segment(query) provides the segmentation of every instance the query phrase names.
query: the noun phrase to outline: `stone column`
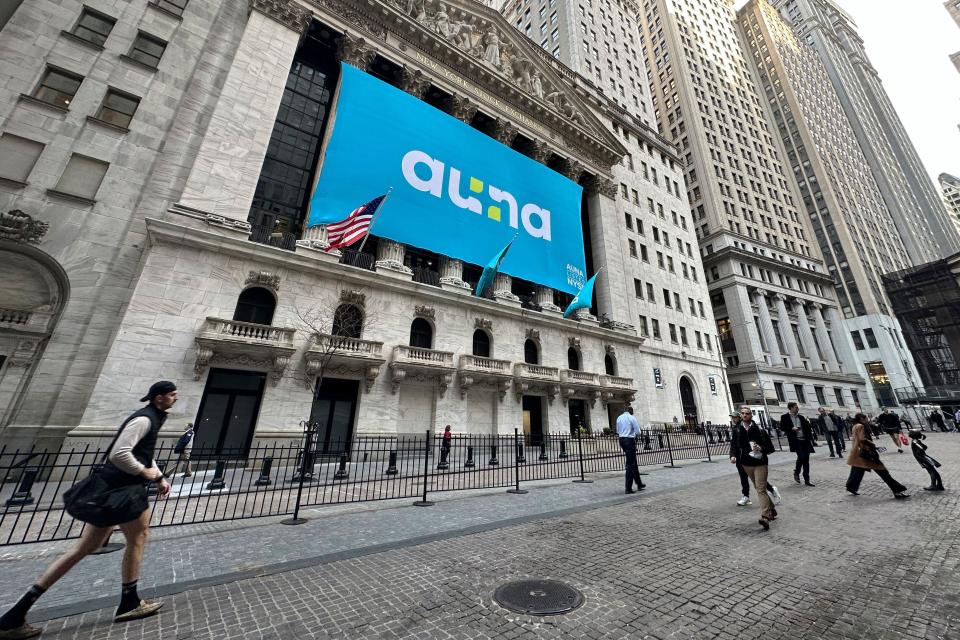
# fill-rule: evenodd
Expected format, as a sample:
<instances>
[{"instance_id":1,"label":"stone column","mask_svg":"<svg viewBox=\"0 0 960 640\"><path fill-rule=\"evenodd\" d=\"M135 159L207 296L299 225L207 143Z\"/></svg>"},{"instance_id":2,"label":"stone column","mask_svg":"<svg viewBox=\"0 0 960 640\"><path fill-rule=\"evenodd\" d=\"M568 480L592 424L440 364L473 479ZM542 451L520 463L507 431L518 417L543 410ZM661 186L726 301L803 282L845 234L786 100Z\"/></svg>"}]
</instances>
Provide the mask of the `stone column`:
<instances>
[{"instance_id":1,"label":"stone column","mask_svg":"<svg viewBox=\"0 0 960 640\"><path fill-rule=\"evenodd\" d=\"M467 124L471 123L478 110L478 105L469 98L464 96L454 95L450 101L450 108L449 112L451 115Z\"/></svg>"},{"instance_id":2,"label":"stone column","mask_svg":"<svg viewBox=\"0 0 960 640\"><path fill-rule=\"evenodd\" d=\"M781 331L781 336L785 344L792 367L797 368L802 368L802 360L797 343L793 335L791 323L785 302L786 298L783 294L775 294L774 299Z\"/></svg>"},{"instance_id":3,"label":"stone column","mask_svg":"<svg viewBox=\"0 0 960 640\"><path fill-rule=\"evenodd\" d=\"M842 368L838 359L839 354L835 353L830 341L827 328L823 316L823 307L820 303L813 304L813 315L818 339L824 350L827 361L828 370L832 372L841 372ZM831 318L832 323L837 331L843 331L843 325L838 316L837 319ZM851 372L856 371L853 362L849 362L848 366ZM837 337L838 342L845 337L839 334Z\"/></svg>"},{"instance_id":4,"label":"stone column","mask_svg":"<svg viewBox=\"0 0 960 640\"><path fill-rule=\"evenodd\" d=\"M385 238L380 238L377 247L377 259L375 265L378 271L382 269L406 275L412 275L413 271L408 267L404 265L405 245Z\"/></svg>"},{"instance_id":5,"label":"stone column","mask_svg":"<svg viewBox=\"0 0 960 640\"><path fill-rule=\"evenodd\" d=\"M248 215L292 62L302 34L312 18L311 12L293 0L250 0L251 12L217 103L194 161L178 205L207 215L209 221L226 222L226 226L249 234Z\"/></svg>"},{"instance_id":6,"label":"stone column","mask_svg":"<svg viewBox=\"0 0 960 640\"><path fill-rule=\"evenodd\" d=\"M779 346L773 326L766 300L768 293L764 290L759 289L755 292L754 301L758 308L759 331L761 332L767 351L772 355L775 365L780 366L782 363L782 358ZM749 310L749 304L747 308Z\"/></svg>"},{"instance_id":7,"label":"stone column","mask_svg":"<svg viewBox=\"0 0 960 640\"><path fill-rule=\"evenodd\" d=\"M512 293L511 289L512 285L512 278L506 274L497 272L493 284L493 298L500 300L504 300L519 303L519 297Z\"/></svg>"},{"instance_id":8,"label":"stone column","mask_svg":"<svg viewBox=\"0 0 960 640\"><path fill-rule=\"evenodd\" d=\"M554 303L554 292L552 288L540 285L541 286L537 286L535 300L536 304L544 311L555 312L562 312L563 310Z\"/></svg>"},{"instance_id":9,"label":"stone column","mask_svg":"<svg viewBox=\"0 0 960 640\"><path fill-rule=\"evenodd\" d=\"M440 260L440 281L443 288L451 287L456 289L470 291L471 289L470 285L463 281L463 261L441 255Z\"/></svg>"},{"instance_id":10,"label":"stone column","mask_svg":"<svg viewBox=\"0 0 960 640\"><path fill-rule=\"evenodd\" d=\"M745 285L736 284L723 290L725 305L728 311L731 328L737 348L737 354L742 364L755 361L765 363L764 354L760 340L758 327L753 319L752 308L748 291Z\"/></svg>"},{"instance_id":11,"label":"stone column","mask_svg":"<svg viewBox=\"0 0 960 640\"><path fill-rule=\"evenodd\" d=\"M798 317L798 329L802 343L810 361L812 370L822 370L821 362L824 358L822 356L823 351L822 346L814 338L808 319L804 305L798 299L794 304L794 309Z\"/></svg>"}]
</instances>

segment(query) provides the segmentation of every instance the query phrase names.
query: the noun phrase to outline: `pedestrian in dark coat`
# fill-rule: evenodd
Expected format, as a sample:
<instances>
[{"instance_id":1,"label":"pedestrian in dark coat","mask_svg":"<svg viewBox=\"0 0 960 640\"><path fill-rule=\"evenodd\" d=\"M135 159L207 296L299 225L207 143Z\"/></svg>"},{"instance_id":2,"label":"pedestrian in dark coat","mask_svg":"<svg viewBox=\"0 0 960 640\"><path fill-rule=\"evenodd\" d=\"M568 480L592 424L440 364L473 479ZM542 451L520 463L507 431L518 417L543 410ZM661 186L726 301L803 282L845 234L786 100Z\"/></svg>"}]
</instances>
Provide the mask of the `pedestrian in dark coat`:
<instances>
[{"instance_id":1,"label":"pedestrian in dark coat","mask_svg":"<svg viewBox=\"0 0 960 640\"><path fill-rule=\"evenodd\" d=\"M935 470L942 465L936 460L927 454L928 446L921 441L925 439L924 434L918 430L910 430L908 434L911 441L911 449L914 456L917 461L929 474L931 481L930 486L924 488L924 490L931 491L945 491L940 474Z\"/></svg>"},{"instance_id":2,"label":"pedestrian in dark coat","mask_svg":"<svg viewBox=\"0 0 960 640\"><path fill-rule=\"evenodd\" d=\"M804 479L804 484L811 487L815 486L810 480L809 455L815 452L814 445L814 435L809 421L804 416L800 415L797 403L792 402L788 404L788 412L781 417L781 428L787 434L790 451L795 453L797 457L793 476L796 483L800 483L801 472Z\"/></svg>"}]
</instances>

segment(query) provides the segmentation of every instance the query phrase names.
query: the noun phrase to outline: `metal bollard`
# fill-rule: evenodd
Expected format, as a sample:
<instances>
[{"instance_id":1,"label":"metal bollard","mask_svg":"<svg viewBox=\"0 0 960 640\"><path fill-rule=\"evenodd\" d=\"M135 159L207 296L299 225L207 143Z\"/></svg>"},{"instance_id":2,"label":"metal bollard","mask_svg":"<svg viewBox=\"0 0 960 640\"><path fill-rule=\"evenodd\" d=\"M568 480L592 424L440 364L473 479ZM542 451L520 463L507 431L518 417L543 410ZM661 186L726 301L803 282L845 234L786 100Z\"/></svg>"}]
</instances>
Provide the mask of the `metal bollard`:
<instances>
[{"instance_id":1,"label":"metal bollard","mask_svg":"<svg viewBox=\"0 0 960 640\"><path fill-rule=\"evenodd\" d=\"M386 475L394 475L398 474L397 463L397 451L392 449L389 453L388 469L385 472Z\"/></svg>"},{"instance_id":2,"label":"metal bollard","mask_svg":"<svg viewBox=\"0 0 960 640\"><path fill-rule=\"evenodd\" d=\"M219 490L225 488L225 484L224 477L226 465L226 461L222 460L216 462L214 478L205 486L205 490Z\"/></svg>"},{"instance_id":3,"label":"metal bollard","mask_svg":"<svg viewBox=\"0 0 960 640\"><path fill-rule=\"evenodd\" d=\"M499 461L497 457L497 449L498 449L497 445L491 445L490 448L491 452L491 456L488 462L488 466L499 466Z\"/></svg>"},{"instance_id":4,"label":"metal bollard","mask_svg":"<svg viewBox=\"0 0 960 640\"><path fill-rule=\"evenodd\" d=\"M518 442L516 445L516 461L519 463L525 463L526 461L524 452L524 448L523 444Z\"/></svg>"},{"instance_id":5,"label":"metal bollard","mask_svg":"<svg viewBox=\"0 0 960 640\"><path fill-rule=\"evenodd\" d=\"M6 501L6 506L13 506L28 505L33 503L35 499L32 495L32 487L39 473L39 469L25 469L22 475L17 489L13 496Z\"/></svg>"},{"instance_id":6,"label":"metal bollard","mask_svg":"<svg viewBox=\"0 0 960 640\"><path fill-rule=\"evenodd\" d=\"M270 476L272 469L273 461L273 457L265 457L261 469L259 477L255 482L255 486L267 486L272 484Z\"/></svg>"},{"instance_id":7,"label":"metal bollard","mask_svg":"<svg viewBox=\"0 0 960 640\"><path fill-rule=\"evenodd\" d=\"M473 446L467 446L467 458L463 465L464 468L474 468L475 464L474 459L474 455Z\"/></svg>"},{"instance_id":8,"label":"metal bollard","mask_svg":"<svg viewBox=\"0 0 960 640\"><path fill-rule=\"evenodd\" d=\"M565 440L560 440L559 447L560 449L558 457L560 459L566 459L568 456L566 448L566 444Z\"/></svg>"},{"instance_id":9,"label":"metal bollard","mask_svg":"<svg viewBox=\"0 0 960 640\"><path fill-rule=\"evenodd\" d=\"M334 479L346 479L350 476L346 469L347 461L347 454L341 454L339 461L339 465L337 470L334 475Z\"/></svg>"},{"instance_id":10,"label":"metal bollard","mask_svg":"<svg viewBox=\"0 0 960 640\"><path fill-rule=\"evenodd\" d=\"M546 451L546 445L543 440L540 445L540 453L538 457L538 461L544 461L549 460Z\"/></svg>"}]
</instances>

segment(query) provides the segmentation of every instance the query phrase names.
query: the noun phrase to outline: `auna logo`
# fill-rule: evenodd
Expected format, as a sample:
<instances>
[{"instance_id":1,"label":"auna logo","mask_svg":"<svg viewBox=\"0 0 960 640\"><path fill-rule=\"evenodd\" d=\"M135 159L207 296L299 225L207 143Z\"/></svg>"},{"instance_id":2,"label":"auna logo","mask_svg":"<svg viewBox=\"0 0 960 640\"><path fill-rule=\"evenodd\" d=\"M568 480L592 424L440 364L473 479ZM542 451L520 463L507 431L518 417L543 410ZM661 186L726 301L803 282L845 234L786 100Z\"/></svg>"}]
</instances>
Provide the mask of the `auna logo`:
<instances>
[{"instance_id":1,"label":"auna logo","mask_svg":"<svg viewBox=\"0 0 960 640\"><path fill-rule=\"evenodd\" d=\"M447 194L452 203L459 207L480 215L484 214L481 200L472 195L463 196L461 190L461 173L456 167L448 167L440 160L434 159L421 150L412 150L404 155L401 165L404 178L413 188L430 194L438 198L442 198L444 187L444 175L448 170ZM551 238L550 211L530 202L519 207L516 198L510 193L488 184L487 195L497 204L489 204L486 209L487 217L497 222L501 220L505 206L510 227L517 229L521 222L524 229L530 236L543 239L549 242ZM469 177L468 192L483 194L484 182L474 177Z\"/></svg>"}]
</instances>

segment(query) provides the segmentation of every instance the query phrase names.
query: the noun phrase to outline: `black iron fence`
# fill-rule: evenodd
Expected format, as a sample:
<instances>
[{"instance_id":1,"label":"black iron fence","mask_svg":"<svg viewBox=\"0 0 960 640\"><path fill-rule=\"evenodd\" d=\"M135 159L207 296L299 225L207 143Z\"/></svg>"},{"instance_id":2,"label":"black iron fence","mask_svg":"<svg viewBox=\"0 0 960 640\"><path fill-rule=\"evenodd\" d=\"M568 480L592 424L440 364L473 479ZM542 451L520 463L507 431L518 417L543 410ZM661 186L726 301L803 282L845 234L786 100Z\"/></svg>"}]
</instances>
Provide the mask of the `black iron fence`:
<instances>
[{"instance_id":1,"label":"black iron fence","mask_svg":"<svg viewBox=\"0 0 960 640\"><path fill-rule=\"evenodd\" d=\"M420 504L429 504L428 496L438 492L509 487L518 491L522 483L540 479L585 478L586 474L624 469L624 462L617 435L570 434L526 435L455 435L447 441L429 432L409 435L357 437L345 442L317 442L310 431L303 441L315 443L307 448L300 443L259 444L245 451L192 450L188 470L186 458L165 444L156 451L157 462L173 486L168 499L155 501L150 525L167 526L284 515L298 519L302 507L418 497ZM103 450L74 446L56 449L0 450L0 546L77 538L83 527L63 511L62 495L71 485L90 474L103 461ZM729 450L730 429L722 426L655 425L642 430L637 447L638 464L672 466L683 460L726 460ZM155 484L149 483L147 488L155 494Z\"/></svg>"}]
</instances>

